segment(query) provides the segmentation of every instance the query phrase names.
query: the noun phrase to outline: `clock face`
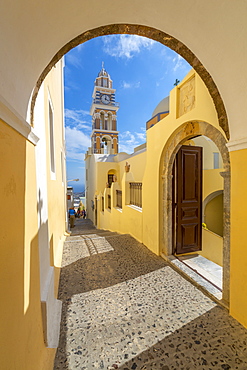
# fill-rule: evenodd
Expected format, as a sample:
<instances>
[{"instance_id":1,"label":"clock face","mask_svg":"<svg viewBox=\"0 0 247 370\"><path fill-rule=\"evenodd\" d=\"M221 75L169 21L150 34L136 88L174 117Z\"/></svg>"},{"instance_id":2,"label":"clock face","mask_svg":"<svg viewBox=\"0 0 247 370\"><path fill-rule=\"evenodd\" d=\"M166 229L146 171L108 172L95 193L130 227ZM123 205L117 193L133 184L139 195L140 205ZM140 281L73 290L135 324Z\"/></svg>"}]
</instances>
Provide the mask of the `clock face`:
<instances>
[{"instance_id":1,"label":"clock face","mask_svg":"<svg viewBox=\"0 0 247 370\"><path fill-rule=\"evenodd\" d=\"M104 94L101 96L101 100L103 104L109 104L110 102L110 96L106 94Z\"/></svg>"}]
</instances>

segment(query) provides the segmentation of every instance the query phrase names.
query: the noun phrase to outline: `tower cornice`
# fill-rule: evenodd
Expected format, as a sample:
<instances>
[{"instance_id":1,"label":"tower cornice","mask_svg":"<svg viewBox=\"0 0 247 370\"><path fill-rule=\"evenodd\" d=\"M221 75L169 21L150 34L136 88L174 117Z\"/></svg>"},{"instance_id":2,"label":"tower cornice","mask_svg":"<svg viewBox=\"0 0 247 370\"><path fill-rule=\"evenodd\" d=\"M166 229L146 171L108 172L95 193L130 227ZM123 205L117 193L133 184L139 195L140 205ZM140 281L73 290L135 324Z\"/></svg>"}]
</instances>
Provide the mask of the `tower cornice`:
<instances>
[{"instance_id":1,"label":"tower cornice","mask_svg":"<svg viewBox=\"0 0 247 370\"><path fill-rule=\"evenodd\" d=\"M115 135L119 134L119 131L109 130L98 129L94 129L95 130L92 130L91 136L92 138L95 134L104 135Z\"/></svg>"},{"instance_id":2,"label":"tower cornice","mask_svg":"<svg viewBox=\"0 0 247 370\"><path fill-rule=\"evenodd\" d=\"M97 109L105 111L117 112L119 108L119 104L115 102L112 102L106 105L102 103L97 103L93 102L90 109L90 113L91 117L93 115L95 110Z\"/></svg>"}]
</instances>

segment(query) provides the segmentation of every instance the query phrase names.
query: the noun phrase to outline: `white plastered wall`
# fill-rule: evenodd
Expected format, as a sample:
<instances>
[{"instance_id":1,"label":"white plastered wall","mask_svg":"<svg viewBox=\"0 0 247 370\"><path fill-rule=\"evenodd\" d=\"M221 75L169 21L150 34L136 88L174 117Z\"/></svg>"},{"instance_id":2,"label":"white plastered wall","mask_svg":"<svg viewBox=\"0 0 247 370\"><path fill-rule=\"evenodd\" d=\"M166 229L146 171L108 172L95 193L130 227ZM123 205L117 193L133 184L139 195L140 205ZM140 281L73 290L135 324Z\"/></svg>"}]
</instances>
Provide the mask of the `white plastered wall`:
<instances>
[{"instance_id":1,"label":"white plastered wall","mask_svg":"<svg viewBox=\"0 0 247 370\"><path fill-rule=\"evenodd\" d=\"M40 269L40 287L43 327L45 344L50 348L56 348L58 345L60 326L62 302L55 299L54 292L54 268L50 264L50 249L49 236L48 213L47 179L47 172L46 157L47 145L50 144L46 142L45 121L45 114L44 87L42 84L38 97L35 110L35 119L37 131L40 139L36 147L36 165L37 187L38 220L39 267Z\"/></svg>"}]
</instances>

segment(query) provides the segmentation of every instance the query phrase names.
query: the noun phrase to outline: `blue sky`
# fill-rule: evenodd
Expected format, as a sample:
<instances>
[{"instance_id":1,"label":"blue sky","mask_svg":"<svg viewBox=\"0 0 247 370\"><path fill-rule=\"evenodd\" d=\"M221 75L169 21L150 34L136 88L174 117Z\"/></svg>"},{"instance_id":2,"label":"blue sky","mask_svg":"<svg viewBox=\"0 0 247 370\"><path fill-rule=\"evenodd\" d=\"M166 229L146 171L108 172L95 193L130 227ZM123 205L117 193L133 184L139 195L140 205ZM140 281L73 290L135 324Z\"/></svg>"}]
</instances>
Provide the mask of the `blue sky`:
<instances>
[{"instance_id":1,"label":"blue sky","mask_svg":"<svg viewBox=\"0 0 247 370\"><path fill-rule=\"evenodd\" d=\"M104 66L113 81L113 86L116 90L116 102L120 102L120 108L117 115L117 128L119 132L119 151L131 153L135 147L145 142L146 138L145 131L146 122L152 117L152 113L159 102L168 95L176 79L182 80L191 68L191 67L182 57L163 45L146 38L134 35L115 35L95 38L70 51L65 57L64 79L65 83L65 119L67 162L67 179L80 178L80 182L70 182L69 185L73 186L75 191L84 191L84 154L90 145L90 138L92 123L89 113L92 100L92 94L95 80L104 62Z\"/></svg>"}]
</instances>

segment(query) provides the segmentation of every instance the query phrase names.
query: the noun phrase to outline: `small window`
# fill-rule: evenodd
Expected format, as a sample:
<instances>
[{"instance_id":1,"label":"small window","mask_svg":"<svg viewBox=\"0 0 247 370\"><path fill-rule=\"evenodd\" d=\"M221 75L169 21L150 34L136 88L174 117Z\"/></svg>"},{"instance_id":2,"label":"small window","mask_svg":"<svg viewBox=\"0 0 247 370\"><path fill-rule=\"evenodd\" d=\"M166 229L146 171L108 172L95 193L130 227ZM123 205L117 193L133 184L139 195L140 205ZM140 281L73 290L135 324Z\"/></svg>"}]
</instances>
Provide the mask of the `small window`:
<instances>
[{"instance_id":1,"label":"small window","mask_svg":"<svg viewBox=\"0 0 247 370\"><path fill-rule=\"evenodd\" d=\"M110 188L111 186L111 185L114 181L114 174L108 174L108 182Z\"/></svg>"},{"instance_id":2,"label":"small window","mask_svg":"<svg viewBox=\"0 0 247 370\"><path fill-rule=\"evenodd\" d=\"M213 153L214 155L214 169L219 169L219 152L215 152Z\"/></svg>"}]
</instances>

